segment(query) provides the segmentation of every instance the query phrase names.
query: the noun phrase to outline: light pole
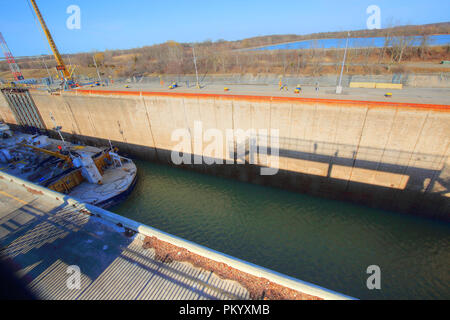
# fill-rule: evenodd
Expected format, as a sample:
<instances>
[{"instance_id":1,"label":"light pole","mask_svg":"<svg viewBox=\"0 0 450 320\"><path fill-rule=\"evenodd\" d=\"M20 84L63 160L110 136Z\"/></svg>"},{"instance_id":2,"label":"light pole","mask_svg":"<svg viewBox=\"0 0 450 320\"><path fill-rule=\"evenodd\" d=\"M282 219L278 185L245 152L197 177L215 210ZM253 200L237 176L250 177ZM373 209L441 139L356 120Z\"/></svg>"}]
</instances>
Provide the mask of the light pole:
<instances>
[{"instance_id":1,"label":"light pole","mask_svg":"<svg viewBox=\"0 0 450 320\"><path fill-rule=\"evenodd\" d=\"M345 50L344 55L342 66L339 81L339 83L336 89L336 94L341 94L342 92L342 80L344 69L347 54L348 46L349 42L350 32L348 32L348 36L346 42L346 46Z\"/></svg>"},{"instance_id":2,"label":"light pole","mask_svg":"<svg viewBox=\"0 0 450 320\"><path fill-rule=\"evenodd\" d=\"M198 74L197 63L196 58L194 45L192 45L193 55L195 69L196 75L197 84L197 88L200 89L199 79Z\"/></svg>"}]
</instances>

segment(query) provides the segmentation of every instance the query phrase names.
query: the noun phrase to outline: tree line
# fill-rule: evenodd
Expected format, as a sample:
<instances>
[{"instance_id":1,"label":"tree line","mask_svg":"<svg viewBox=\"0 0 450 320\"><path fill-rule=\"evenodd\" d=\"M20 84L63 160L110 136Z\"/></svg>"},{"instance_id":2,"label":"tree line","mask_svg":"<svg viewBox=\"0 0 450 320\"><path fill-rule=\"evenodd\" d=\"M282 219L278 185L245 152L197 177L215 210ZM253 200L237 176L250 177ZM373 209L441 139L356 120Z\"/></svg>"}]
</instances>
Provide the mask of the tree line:
<instances>
[{"instance_id":1,"label":"tree line","mask_svg":"<svg viewBox=\"0 0 450 320\"><path fill-rule=\"evenodd\" d=\"M317 75L338 73L343 56L343 50L333 50L322 48L314 41L311 49L295 50L241 50L253 47L289 41L295 41L322 38L345 38L347 33L334 32L330 33L311 34L306 36L286 35L269 36L252 38L239 41L209 40L199 43L179 43L175 41L167 41L166 43L126 50L108 50L103 52L71 54L62 56L67 65L76 65L79 73L86 72L97 65L103 77L123 77L170 74L174 75L195 74L193 46L197 60L198 70L202 75L211 74L266 74ZM412 61L432 61L448 58L450 47L431 47L430 34L450 33L450 23L429 25L400 27L377 30L362 30L352 32L352 37L384 37L385 47L350 48L348 53L346 68L347 73L360 74L378 74L402 71L401 62ZM51 55L38 58L23 59L18 62L22 69L48 69L53 71L57 64ZM1 62L0 71L10 70L5 62ZM420 40L417 44L417 34Z\"/></svg>"}]
</instances>

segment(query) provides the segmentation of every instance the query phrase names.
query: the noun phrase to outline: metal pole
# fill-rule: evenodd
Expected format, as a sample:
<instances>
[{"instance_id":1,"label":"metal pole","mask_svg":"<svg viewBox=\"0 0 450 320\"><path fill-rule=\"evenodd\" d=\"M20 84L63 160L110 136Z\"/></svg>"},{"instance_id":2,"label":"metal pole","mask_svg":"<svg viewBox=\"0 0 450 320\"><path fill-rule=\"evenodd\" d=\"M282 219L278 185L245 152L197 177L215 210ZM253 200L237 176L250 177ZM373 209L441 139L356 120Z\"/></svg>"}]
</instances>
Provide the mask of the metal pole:
<instances>
[{"instance_id":1,"label":"metal pole","mask_svg":"<svg viewBox=\"0 0 450 320\"><path fill-rule=\"evenodd\" d=\"M197 84L197 88L201 89L200 88L198 73L196 58L194 45L192 46L193 52L194 63L196 74Z\"/></svg>"},{"instance_id":2,"label":"metal pole","mask_svg":"<svg viewBox=\"0 0 450 320\"><path fill-rule=\"evenodd\" d=\"M97 64L95 58L95 56L93 56L94 64L95 65L99 80L101 82L102 80L100 76L100 75Z\"/></svg>"},{"instance_id":3,"label":"metal pole","mask_svg":"<svg viewBox=\"0 0 450 320\"><path fill-rule=\"evenodd\" d=\"M71 71L71 76L72 78L72 74L74 76L76 76L75 71L75 69L71 62L70 56L68 57L69 63L69 65L72 70Z\"/></svg>"},{"instance_id":4,"label":"metal pole","mask_svg":"<svg viewBox=\"0 0 450 320\"><path fill-rule=\"evenodd\" d=\"M44 58L42 58L42 63L43 61L44 65L46 68L49 78L52 79L52 77L49 70Z\"/></svg>"},{"instance_id":5,"label":"metal pole","mask_svg":"<svg viewBox=\"0 0 450 320\"><path fill-rule=\"evenodd\" d=\"M56 131L57 131L62 141L65 148L67 147L67 145L61 132L62 127L57 125L56 121L51 112L50 111L50 116L52 121L55 126L56 127L52 129ZM68 149L69 155L72 156L70 149L69 147Z\"/></svg>"},{"instance_id":6,"label":"metal pole","mask_svg":"<svg viewBox=\"0 0 450 320\"><path fill-rule=\"evenodd\" d=\"M346 47L345 49L343 61L340 76L339 83L336 89L336 93L339 94L343 93L342 92L342 81L343 75L346 59L348 47L349 40L350 34L350 32L348 32L348 36L346 42Z\"/></svg>"},{"instance_id":7,"label":"metal pole","mask_svg":"<svg viewBox=\"0 0 450 320\"><path fill-rule=\"evenodd\" d=\"M55 126L53 129L53 130L57 131L64 145L65 145L65 141L61 133L61 131L62 127L58 126L57 127L56 121L53 116L51 112L50 111L50 116L52 121Z\"/></svg>"}]
</instances>

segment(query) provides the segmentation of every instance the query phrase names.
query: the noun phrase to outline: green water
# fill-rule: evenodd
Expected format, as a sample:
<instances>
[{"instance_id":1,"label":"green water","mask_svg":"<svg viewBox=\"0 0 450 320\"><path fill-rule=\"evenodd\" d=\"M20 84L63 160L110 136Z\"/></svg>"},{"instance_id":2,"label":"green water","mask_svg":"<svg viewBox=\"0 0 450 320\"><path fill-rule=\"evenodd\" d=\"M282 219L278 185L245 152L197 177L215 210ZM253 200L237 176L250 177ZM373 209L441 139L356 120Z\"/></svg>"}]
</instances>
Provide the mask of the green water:
<instances>
[{"instance_id":1,"label":"green water","mask_svg":"<svg viewBox=\"0 0 450 320\"><path fill-rule=\"evenodd\" d=\"M334 201L235 181L145 162L136 161L140 178L134 192L127 201L111 210L119 214L216 250L320 286L362 299L450 299L450 224L385 211L377 210L344 202ZM366 286L367 275L366 270L369 265L378 265L381 269L381 290L368 290Z\"/></svg>"}]
</instances>

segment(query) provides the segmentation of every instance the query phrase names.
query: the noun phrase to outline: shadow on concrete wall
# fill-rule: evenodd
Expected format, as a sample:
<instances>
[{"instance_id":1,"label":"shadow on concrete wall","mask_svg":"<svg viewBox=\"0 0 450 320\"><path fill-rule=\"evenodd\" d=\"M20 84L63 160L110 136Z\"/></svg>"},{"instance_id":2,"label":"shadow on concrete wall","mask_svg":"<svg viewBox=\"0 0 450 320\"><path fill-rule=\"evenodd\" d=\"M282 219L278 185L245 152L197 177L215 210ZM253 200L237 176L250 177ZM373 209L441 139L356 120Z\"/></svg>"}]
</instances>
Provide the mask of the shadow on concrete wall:
<instances>
[{"instance_id":1,"label":"shadow on concrete wall","mask_svg":"<svg viewBox=\"0 0 450 320\"><path fill-rule=\"evenodd\" d=\"M319 165L324 173L312 173L307 170L280 169L275 176L263 176L259 173L264 166L249 163L248 142L246 148L246 162L242 164L232 164L196 165L192 164L174 165L171 160L171 150L155 148L116 141L110 141L121 150L121 154L138 159L166 164L203 173L261 185L270 186L332 199L349 201L371 207L407 213L450 221L450 202L446 194L450 193L449 169L445 165L445 155L434 155L351 145L280 137L280 159L288 161L305 161L307 165ZM100 138L63 133L68 140L96 146L109 146L109 141ZM350 172L342 177L333 175L335 168ZM376 178L371 180L363 175L381 177L382 183L377 183ZM55 132L49 131L49 135L57 139ZM12 124L13 129L21 129ZM389 183L391 174L393 182ZM189 158L194 159L192 153ZM375 161L369 159L380 159ZM440 186L435 190L436 185ZM270 148L267 153L271 153Z\"/></svg>"},{"instance_id":2,"label":"shadow on concrete wall","mask_svg":"<svg viewBox=\"0 0 450 320\"><path fill-rule=\"evenodd\" d=\"M448 193L448 181L444 181L439 178L445 162L445 156L410 152L398 150L356 146L357 145L342 144L308 140L285 138L281 138L280 143L281 147L280 152L280 156L285 158L306 160L315 162L329 164L326 178L332 178L333 167L336 166L365 169L383 173L391 173L395 175L407 175L407 185L397 186L393 182L390 187L398 189L421 190L427 192L433 190L435 183L440 182L445 188ZM420 164L420 166L410 166L411 162ZM378 162L370 159L380 159ZM414 171L414 175L408 175L408 174Z\"/></svg>"},{"instance_id":3,"label":"shadow on concrete wall","mask_svg":"<svg viewBox=\"0 0 450 320\"><path fill-rule=\"evenodd\" d=\"M446 155L424 154L391 149L385 149L298 139L280 138L280 157L295 160L304 160L309 162L325 164L327 171L324 176L298 173L288 169L285 173L290 181L289 176L296 176L298 184L291 187L299 191L322 195L336 199L344 199L371 206L449 220L449 199L445 195L450 192L450 181L442 176L443 171L448 170L445 166ZM344 171L349 171L348 179L341 179L333 175L334 168L338 168ZM381 181L371 180L369 176L378 176ZM366 175L363 179L354 178L362 173Z\"/></svg>"}]
</instances>

